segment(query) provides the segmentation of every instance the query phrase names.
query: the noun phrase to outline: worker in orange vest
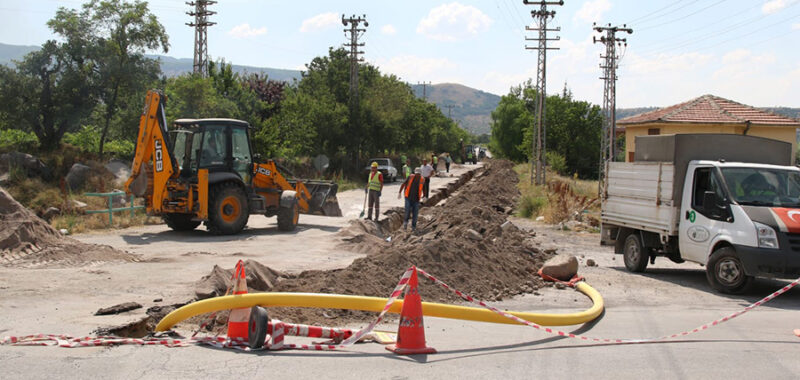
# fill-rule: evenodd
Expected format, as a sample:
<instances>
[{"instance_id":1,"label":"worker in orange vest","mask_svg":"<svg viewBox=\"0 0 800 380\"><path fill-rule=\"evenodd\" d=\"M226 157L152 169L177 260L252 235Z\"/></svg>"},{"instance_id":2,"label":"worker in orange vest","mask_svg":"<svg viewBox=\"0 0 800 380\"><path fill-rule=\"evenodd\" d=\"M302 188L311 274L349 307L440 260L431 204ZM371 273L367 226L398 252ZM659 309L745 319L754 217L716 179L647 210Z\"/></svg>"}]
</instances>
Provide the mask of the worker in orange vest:
<instances>
[{"instance_id":1,"label":"worker in orange vest","mask_svg":"<svg viewBox=\"0 0 800 380\"><path fill-rule=\"evenodd\" d=\"M377 223L379 216L380 200L381 192L383 187L384 181L382 173L378 171L378 162L372 162L371 166L371 170L369 175L367 188L368 192L368 215L366 219L372 219L373 205L375 210L375 220Z\"/></svg>"},{"instance_id":2,"label":"worker in orange vest","mask_svg":"<svg viewBox=\"0 0 800 380\"><path fill-rule=\"evenodd\" d=\"M403 230L407 229L408 220L410 215L413 216L412 223L412 230L416 229L420 203L423 196L423 189L425 181L422 177L420 168L419 167L415 169L414 174L409 176L402 184L398 193L398 199L403 191L405 191L405 212L403 224Z\"/></svg>"}]
</instances>

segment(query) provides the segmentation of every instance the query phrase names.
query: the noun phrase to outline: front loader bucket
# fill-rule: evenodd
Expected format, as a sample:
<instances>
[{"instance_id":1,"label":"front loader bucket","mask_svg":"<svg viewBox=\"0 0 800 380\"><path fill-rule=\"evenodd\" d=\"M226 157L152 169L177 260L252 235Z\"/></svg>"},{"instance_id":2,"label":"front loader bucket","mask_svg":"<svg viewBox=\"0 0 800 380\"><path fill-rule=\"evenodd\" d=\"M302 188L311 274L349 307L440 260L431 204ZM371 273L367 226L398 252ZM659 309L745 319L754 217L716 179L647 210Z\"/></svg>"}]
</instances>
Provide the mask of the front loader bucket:
<instances>
[{"instance_id":1,"label":"front loader bucket","mask_svg":"<svg viewBox=\"0 0 800 380\"><path fill-rule=\"evenodd\" d=\"M338 184L328 181L307 180L302 182L306 187L311 195L311 199L308 200L309 208L307 214L314 214L328 216L342 216L336 196L338 189ZM297 180L287 180L292 186L296 186Z\"/></svg>"}]
</instances>

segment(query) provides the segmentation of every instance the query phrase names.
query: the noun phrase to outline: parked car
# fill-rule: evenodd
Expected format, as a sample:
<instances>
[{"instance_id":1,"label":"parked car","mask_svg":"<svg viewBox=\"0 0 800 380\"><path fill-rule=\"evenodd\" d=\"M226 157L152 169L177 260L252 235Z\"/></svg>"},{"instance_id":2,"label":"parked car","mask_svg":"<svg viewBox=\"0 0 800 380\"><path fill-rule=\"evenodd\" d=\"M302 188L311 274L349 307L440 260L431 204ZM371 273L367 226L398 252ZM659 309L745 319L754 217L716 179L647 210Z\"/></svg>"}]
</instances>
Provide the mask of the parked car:
<instances>
[{"instance_id":1,"label":"parked car","mask_svg":"<svg viewBox=\"0 0 800 380\"><path fill-rule=\"evenodd\" d=\"M367 165L364 169L365 173L369 173L371 169L372 162L378 162L378 170L383 174L384 182L395 182L397 178L398 172L389 158L372 158L367 161Z\"/></svg>"}]
</instances>

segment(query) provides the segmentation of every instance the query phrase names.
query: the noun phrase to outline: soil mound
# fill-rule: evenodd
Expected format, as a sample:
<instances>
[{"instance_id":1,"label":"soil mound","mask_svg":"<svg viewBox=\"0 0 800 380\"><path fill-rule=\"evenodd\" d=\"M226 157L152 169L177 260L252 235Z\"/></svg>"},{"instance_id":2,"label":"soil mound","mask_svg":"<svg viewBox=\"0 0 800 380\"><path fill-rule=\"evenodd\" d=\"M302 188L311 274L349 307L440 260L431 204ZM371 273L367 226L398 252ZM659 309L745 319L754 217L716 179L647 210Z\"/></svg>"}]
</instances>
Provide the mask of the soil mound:
<instances>
[{"instance_id":1,"label":"soil mound","mask_svg":"<svg viewBox=\"0 0 800 380\"><path fill-rule=\"evenodd\" d=\"M518 229L505 219L511 212L518 196L517 178L509 161L488 161L483 171L475 175L475 181L469 182L448 197L444 205L424 208L416 231L403 231L398 222L403 215L389 215L380 224L369 221L354 221L343 235L344 244L357 251L368 253L367 257L358 259L346 268L328 271L304 271L295 278L281 281L272 291L332 293L387 297L404 271L413 264L458 289L483 300L498 300L511 296L536 290L545 284L536 273L544 261L553 254L539 249L531 235ZM364 313L342 310L276 309L274 316L298 323L325 323L326 318L365 319ZM439 302L461 301L456 295L424 279L420 279L420 291L424 301Z\"/></svg>"},{"instance_id":2,"label":"soil mound","mask_svg":"<svg viewBox=\"0 0 800 380\"><path fill-rule=\"evenodd\" d=\"M115 249L109 246L88 244L66 237L19 203L6 191L0 187L0 265L16 267L42 267L79 266L102 262L115 261L139 261L139 256Z\"/></svg>"},{"instance_id":3,"label":"soil mound","mask_svg":"<svg viewBox=\"0 0 800 380\"><path fill-rule=\"evenodd\" d=\"M284 278L289 276L266 266L256 261L250 260L244 261L248 291L267 292L272 291L276 284ZM231 278L233 274L233 269L224 269L215 265L210 273L195 283L195 294L198 300L208 298L224 295L228 289L232 286Z\"/></svg>"}]
</instances>

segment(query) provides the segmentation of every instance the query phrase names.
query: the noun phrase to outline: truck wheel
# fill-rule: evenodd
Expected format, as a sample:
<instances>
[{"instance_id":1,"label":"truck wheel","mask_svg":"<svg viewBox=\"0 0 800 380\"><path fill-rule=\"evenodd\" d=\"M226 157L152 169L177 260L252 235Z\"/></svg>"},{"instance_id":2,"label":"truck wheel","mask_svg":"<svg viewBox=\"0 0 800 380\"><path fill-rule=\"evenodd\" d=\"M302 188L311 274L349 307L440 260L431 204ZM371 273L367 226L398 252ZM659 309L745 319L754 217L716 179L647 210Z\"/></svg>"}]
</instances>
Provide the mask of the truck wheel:
<instances>
[{"instance_id":1,"label":"truck wheel","mask_svg":"<svg viewBox=\"0 0 800 380\"><path fill-rule=\"evenodd\" d=\"M247 223L249 216L249 212L246 194L240 186L232 183L223 183L214 187L210 192L209 209L209 221L206 223L208 228L212 233L220 235L226 235L235 234L241 231Z\"/></svg>"},{"instance_id":2,"label":"truck wheel","mask_svg":"<svg viewBox=\"0 0 800 380\"><path fill-rule=\"evenodd\" d=\"M648 263L648 256L645 251L638 233L634 232L627 236L625 241L623 254L625 266L629 271L637 273L644 271Z\"/></svg>"},{"instance_id":3,"label":"truck wheel","mask_svg":"<svg viewBox=\"0 0 800 380\"><path fill-rule=\"evenodd\" d=\"M189 231L193 230L200 225L201 221L191 221L193 215L189 214L165 214L161 217L167 225L174 231Z\"/></svg>"},{"instance_id":4,"label":"truck wheel","mask_svg":"<svg viewBox=\"0 0 800 380\"><path fill-rule=\"evenodd\" d=\"M723 247L714 251L710 257L706 267L706 276L711 287L720 292L730 294L739 294L745 292L752 285L753 278L745 273L743 264L732 247Z\"/></svg>"},{"instance_id":5,"label":"truck wheel","mask_svg":"<svg viewBox=\"0 0 800 380\"><path fill-rule=\"evenodd\" d=\"M289 207L280 207L277 215L278 229L282 231L293 231L296 227L298 223L299 217L299 207L296 201Z\"/></svg>"}]
</instances>

